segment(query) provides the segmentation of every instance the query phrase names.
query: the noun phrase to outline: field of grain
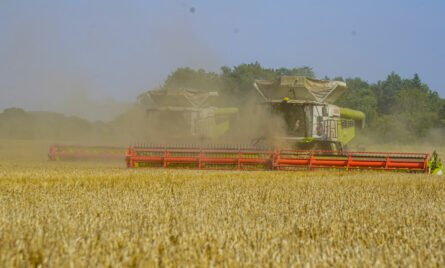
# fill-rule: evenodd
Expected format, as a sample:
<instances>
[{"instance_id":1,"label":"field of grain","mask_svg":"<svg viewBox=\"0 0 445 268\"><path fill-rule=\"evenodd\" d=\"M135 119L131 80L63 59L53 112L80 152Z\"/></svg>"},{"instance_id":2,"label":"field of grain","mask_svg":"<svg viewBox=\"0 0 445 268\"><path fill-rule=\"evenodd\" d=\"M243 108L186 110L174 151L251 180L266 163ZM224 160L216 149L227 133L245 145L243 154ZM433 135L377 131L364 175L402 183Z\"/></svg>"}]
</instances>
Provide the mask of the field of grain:
<instances>
[{"instance_id":1,"label":"field of grain","mask_svg":"<svg viewBox=\"0 0 445 268\"><path fill-rule=\"evenodd\" d=\"M235 172L150 169L128 170L119 165L68 163L50 163L43 161L20 163L2 161L0 167L0 266L50 266L54 267L105 266L240 266L272 266L307 265L313 266L352 265L404 266L411 265L430 266L445 265L445 181L443 177L395 173L334 172L325 171L311 172Z\"/></svg>"}]
</instances>

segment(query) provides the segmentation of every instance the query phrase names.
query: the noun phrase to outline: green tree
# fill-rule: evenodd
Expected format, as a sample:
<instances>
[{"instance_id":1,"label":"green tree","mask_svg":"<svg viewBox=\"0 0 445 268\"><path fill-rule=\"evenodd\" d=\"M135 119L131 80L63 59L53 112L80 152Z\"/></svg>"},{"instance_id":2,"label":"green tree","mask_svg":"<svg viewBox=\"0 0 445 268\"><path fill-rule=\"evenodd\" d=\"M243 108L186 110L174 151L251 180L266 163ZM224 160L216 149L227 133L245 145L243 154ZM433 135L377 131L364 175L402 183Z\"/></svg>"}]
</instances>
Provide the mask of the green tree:
<instances>
[{"instance_id":1,"label":"green tree","mask_svg":"<svg viewBox=\"0 0 445 268\"><path fill-rule=\"evenodd\" d=\"M366 120L368 125L372 123L377 117L377 98L374 93L370 88L368 83L358 78L353 79L347 79L346 82L348 86L348 90L337 100L336 104L340 106L355 109L364 112L366 116Z\"/></svg>"},{"instance_id":2,"label":"green tree","mask_svg":"<svg viewBox=\"0 0 445 268\"><path fill-rule=\"evenodd\" d=\"M179 68L169 75L165 81L162 89L172 90L183 89L194 89L208 91L219 91L222 87L222 83L221 78L218 74L211 72L207 72L203 69L195 70L188 67L184 68Z\"/></svg>"},{"instance_id":3,"label":"green tree","mask_svg":"<svg viewBox=\"0 0 445 268\"><path fill-rule=\"evenodd\" d=\"M26 112L22 109L13 107L14 108L9 108L4 110L0 115L0 135L7 138L24 139L28 139L33 138L33 134L32 127L34 122L32 117Z\"/></svg>"},{"instance_id":4,"label":"green tree","mask_svg":"<svg viewBox=\"0 0 445 268\"><path fill-rule=\"evenodd\" d=\"M395 142L398 143L408 142L412 141L412 137L405 127L404 123L399 118L394 115L382 115L376 119L372 125L367 132L369 136L371 136L377 141L381 143Z\"/></svg>"},{"instance_id":5,"label":"green tree","mask_svg":"<svg viewBox=\"0 0 445 268\"><path fill-rule=\"evenodd\" d=\"M425 136L428 130L432 128L437 120L437 113L431 110L429 103L428 93L425 92L418 88L410 88L408 89L403 89L399 92L393 109L393 113L396 117L396 118L402 122L407 130L413 138L421 137Z\"/></svg>"},{"instance_id":6,"label":"green tree","mask_svg":"<svg viewBox=\"0 0 445 268\"><path fill-rule=\"evenodd\" d=\"M245 97L249 93L253 91L253 84L255 80L260 79L273 79L277 76L273 69L266 69L261 66L258 62L254 62L256 63L243 64L236 66L232 68L225 66L221 68L222 73L222 77L224 84L224 89L231 95L241 97Z\"/></svg>"},{"instance_id":7,"label":"green tree","mask_svg":"<svg viewBox=\"0 0 445 268\"><path fill-rule=\"evenodd\" d=\"M393 72L388 75L387 80L377 82L377 84L373 85L372 88L375 93L377 97L378 103L378 108L377 112L379 115L386 114L391 114L391 110L394 105L396 101L397 96L397 92L401 89L402 84L402 80L400 76Z\"/></svg>"},{"instance_id":8,"label":"green tree","mask_svg":"<svg viewBox=\"0 0 445 268\"><path fill-rule=\"evenodd\" d=\"M440 127L444 127L445 129L445 100L441 100L441 106L439 110L438 115L439 123Z\"/></svg>"},{"instance_id":9,"label":"green tree","mask_svg":"<svg viewBox=\"0 0 445 268\"><path fill-rule=\"evenodd\" d=\"M307 66L303 66L305 67L295 68L279 68L275 70L276 75L279 76L285 76L283 75L292 76L304 76L311 77L311 78L315 77L315 73L314 73L313 69Z\"/></svg>"}]
</instances>

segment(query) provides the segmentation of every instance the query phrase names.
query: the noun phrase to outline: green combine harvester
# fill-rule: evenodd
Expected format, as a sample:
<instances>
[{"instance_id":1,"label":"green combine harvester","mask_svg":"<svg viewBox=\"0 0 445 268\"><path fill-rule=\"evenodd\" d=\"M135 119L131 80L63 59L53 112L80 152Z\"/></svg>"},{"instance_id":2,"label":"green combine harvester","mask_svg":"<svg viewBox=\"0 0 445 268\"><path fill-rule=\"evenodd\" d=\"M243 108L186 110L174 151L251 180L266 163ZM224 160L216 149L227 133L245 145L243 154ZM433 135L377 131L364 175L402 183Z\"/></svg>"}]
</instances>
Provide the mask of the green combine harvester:
<instances>
[{"instance_id":1,"label":"green combine harvester","mask_svg":"<svg viewBox=\"0 0 445 268\"><path fill-rule=\"evenodd\" d=\"M186 89L178 90L163 90L149 91L145 96L145 103L149 102L147 110L147 118L148 124L152 127L148 134L148 139L153 142L162 143L182 143L213 142L222 138L232 127L238 116L239 109L235 107L222 107L218 105L219 97L218 92L211 92Z\"/></svg>"},{"instance_id":2,"label":"green combine harvester","mask_svg":"<svg viewBox=\"0 0 445 268\"><path fill-rule=\"evenodd\" d=\"M333 81L317 80L301 76L283 76L275 80L257 80L253 85L262 99L262 105L271 112L284 120L287 129L285 137L275 137L276 140L288 147L307 150L319 150L342 151L354 137L356 132L356 128L363 128L365 125L365 116L363 112L346 108L339 107L333 104L347 88L346 83L339 81Z\"/></svg>"}]
</instances>

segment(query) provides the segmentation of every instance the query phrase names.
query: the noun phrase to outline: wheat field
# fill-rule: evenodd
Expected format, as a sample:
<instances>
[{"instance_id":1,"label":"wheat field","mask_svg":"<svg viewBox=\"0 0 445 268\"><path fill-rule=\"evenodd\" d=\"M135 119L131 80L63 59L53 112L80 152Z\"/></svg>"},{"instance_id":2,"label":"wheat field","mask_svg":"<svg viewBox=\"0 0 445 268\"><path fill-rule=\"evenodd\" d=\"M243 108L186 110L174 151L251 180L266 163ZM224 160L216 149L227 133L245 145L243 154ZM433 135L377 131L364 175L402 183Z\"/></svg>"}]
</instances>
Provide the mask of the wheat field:
<instances>
[{"instance_id":1,"label":"wheat field","mask_svg":"<svg viewBox=\"0 0 445 268\"><path fill-rule=\"evenodd\" d=\"M321 171L313 172L239 172L147 169L129 170L121 165L35 162L20 164L2 161L0 165L0 267L71 267L122 266L126 267L215 266L381 266L445 266L445 182L443 178L420 174Z\"/></svg>"}]
</instances>

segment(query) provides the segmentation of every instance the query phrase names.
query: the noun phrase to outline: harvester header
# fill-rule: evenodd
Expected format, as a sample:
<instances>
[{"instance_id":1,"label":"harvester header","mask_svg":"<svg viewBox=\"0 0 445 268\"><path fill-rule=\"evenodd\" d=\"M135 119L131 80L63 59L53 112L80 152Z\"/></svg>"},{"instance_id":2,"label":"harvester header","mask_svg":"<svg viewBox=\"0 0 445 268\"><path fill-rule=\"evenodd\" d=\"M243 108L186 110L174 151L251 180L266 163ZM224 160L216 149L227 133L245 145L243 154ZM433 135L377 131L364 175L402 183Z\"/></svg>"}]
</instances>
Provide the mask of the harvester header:
<instances>
[{"instance_id":1,"label":"harvester header","mask_svg":"<svg viewBox=\"0 0 445 268\"><path fill-rule=\"evenodd\" d=\"M129 147L127 154L127 166L132 168L139 167L178 168L209 169L244 170L311 170L324 168L331 169L356 170L369 170L404 171L425 173L429 171L428 159L429 155L420 153L398 153L376 152L346 152L340 153L336 151L315 151L280 149L236 148L232 146L220 147L208 147L203 148L195 147L168 147L146 146Z\"/></svg>"}]
</instances>

